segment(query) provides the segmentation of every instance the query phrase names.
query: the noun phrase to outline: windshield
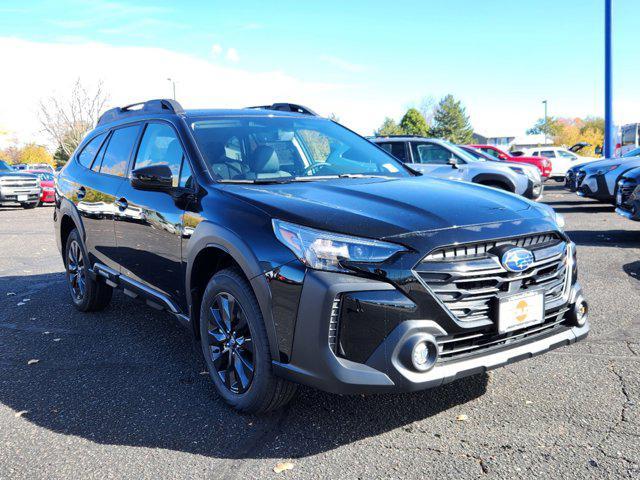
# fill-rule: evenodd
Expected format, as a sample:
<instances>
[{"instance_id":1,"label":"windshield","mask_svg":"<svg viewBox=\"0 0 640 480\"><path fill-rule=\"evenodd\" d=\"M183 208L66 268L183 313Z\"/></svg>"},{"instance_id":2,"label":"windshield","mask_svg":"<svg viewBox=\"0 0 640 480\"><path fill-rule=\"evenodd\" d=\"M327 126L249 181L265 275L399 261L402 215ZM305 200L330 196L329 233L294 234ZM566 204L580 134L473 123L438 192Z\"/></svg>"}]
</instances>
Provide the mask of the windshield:
<instances>
[{"instance_id":1,"label":"windshield","mask_svg":"<svg viewBox=\"0 0 640 480\"><path fill-rule=\"evenodd\" d=\"M210 168L221 181L298 181L337 177L362 176L407 177L412 175L400 162L368 141L331 121L314 117L306 118L266 117L220 117L194 121L191 125L196 142Z\"/></svg>"},{"instance_id":2,"label":"windshield","mask_svg":"<svg viewBox=\"0 0 640 480\"><path fill-rule=\"evenodd\" d=\"M37 175L40 181L53 181L54 179L54 175L50 173L46 172L28 172Z\"/></svg>"}]
</instances>

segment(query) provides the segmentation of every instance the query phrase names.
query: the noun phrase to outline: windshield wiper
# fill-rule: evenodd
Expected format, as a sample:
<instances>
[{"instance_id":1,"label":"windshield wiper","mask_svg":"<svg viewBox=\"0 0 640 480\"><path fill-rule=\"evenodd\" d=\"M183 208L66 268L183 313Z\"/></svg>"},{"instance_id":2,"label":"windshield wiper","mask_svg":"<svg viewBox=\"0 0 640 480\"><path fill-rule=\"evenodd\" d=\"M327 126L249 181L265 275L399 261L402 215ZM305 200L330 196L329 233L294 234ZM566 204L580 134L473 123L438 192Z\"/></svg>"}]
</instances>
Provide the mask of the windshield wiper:
<instances>
[{"instance_id":1,"label":"windshield wiper","mask_svg":"<svg viewBox=\"0 0 640 480\"><path fill-rule=\"evenodd\" d=\"M294 177L284 177L282 178L274 178L252 179L222 179L216 180L220 183L243 184L280 184L289 183L294 181Z\"/></svg>"}]
</instances>

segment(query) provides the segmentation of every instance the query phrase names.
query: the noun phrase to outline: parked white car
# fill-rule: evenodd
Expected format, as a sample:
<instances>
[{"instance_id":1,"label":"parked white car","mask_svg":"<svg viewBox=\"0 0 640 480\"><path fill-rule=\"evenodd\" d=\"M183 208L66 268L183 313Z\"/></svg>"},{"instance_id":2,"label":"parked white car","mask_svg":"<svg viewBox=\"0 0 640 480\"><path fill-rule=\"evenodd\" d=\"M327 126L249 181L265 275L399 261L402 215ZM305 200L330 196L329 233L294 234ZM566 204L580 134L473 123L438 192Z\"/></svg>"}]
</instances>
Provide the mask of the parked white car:
<instances>
[{"instance_id":1,"label":"parked white car","mask_svg":"<svg viewBox=\"0 0 640 480\"><path fill-rule=\"evenodd\" d=\"M546 146L542 147L528 148L522 150L523 155L538 157L546 157L552 162L552 169L550 177L558 181L564 181L567 170L577 164L587 163L598 159L594 157L587 157L581 156L566 148L562 147L553 147Z\"/></svg>"}]
</instances>

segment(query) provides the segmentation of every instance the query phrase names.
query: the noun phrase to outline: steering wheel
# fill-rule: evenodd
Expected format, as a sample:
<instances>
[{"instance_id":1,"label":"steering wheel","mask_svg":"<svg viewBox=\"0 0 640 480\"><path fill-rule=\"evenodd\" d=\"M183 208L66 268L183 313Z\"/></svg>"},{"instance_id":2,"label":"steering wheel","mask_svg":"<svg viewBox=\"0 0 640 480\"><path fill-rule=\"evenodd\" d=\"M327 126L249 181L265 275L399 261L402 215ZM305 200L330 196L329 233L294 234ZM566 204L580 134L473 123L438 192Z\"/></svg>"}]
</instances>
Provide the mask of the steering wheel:
<instances>
[{"instance_id":1,"label":"steering wheel","mask_svg":"<svg viewBox=\"0 0 640 480\"><path fill-rule=\"evenodd\" d=\"M319 163L314 163L304 168L303 173L303 175L307 175L311 173L316 170L320 170L323 168L333 166L329 163L325 162L317 162Z\"/></svg>"}]
</instances>

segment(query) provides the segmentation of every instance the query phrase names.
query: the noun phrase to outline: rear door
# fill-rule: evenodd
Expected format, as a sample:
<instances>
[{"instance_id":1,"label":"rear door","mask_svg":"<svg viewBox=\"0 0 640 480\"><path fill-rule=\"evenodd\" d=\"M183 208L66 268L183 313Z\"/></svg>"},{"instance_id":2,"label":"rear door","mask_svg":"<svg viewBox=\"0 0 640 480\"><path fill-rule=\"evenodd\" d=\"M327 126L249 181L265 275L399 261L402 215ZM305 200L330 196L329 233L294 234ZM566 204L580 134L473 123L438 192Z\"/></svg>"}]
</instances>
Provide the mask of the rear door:
<instances>
[{"instance_id":1,"label":"rear door","mask_svg":"<svg viewBox=\"0 0 640 480\"><path fill-rule=\"evenodd\" d=\"M409 163L410 159L408 149L407 142L401 141L394 142L381 142L377 143L379 146L392 155L400 160L404 163Z\"/></svg>"},{"instance_id":2,"label":"rear door","mask_svg":"<svg viewBox=\"0 0 640 480\"><path fill-rule=\"evenodd\" d=\"M157 121L147 124L134 157L131 170L152 165L168 165L172 172L174 192L135 189L127 180L118 194L118 210L115 217L116 240L121 273L172 298L180 304L184 294L184 279L181 260L181 237L183 229L183 216L187 196L179 194L189 188L190 166L184 155L184 149L177 133L169 123Z\"/></svg>"},{"instance_id":3,"label":"rear door","mask_svg":"<svg viewBox=\"0 0 640 480\"><path fill-rule=\"evenodd\" d=\"M78 156L78 162L85 167L75 180L75 193L73 197L78 211L82 219L86 234L86 244L91 263L98 262L117 270L115 237L113 220L116 209L115 201L118 191L124 182L127 165L140 129L138 124L115 129L108 133L100 134L90 141Z\"/></svg>"}]
</instances>

